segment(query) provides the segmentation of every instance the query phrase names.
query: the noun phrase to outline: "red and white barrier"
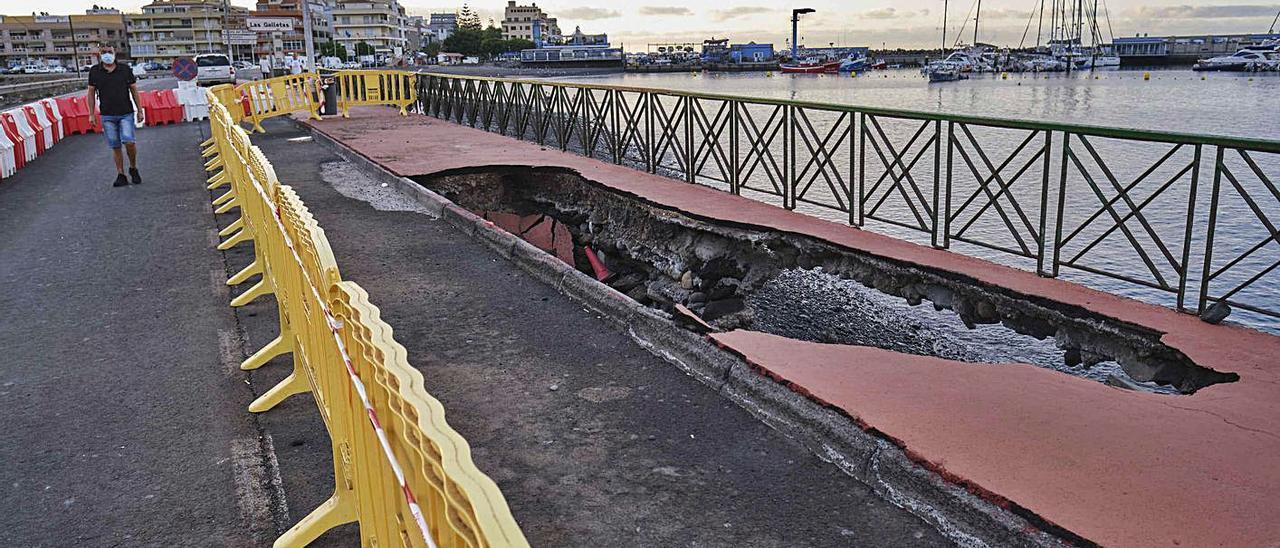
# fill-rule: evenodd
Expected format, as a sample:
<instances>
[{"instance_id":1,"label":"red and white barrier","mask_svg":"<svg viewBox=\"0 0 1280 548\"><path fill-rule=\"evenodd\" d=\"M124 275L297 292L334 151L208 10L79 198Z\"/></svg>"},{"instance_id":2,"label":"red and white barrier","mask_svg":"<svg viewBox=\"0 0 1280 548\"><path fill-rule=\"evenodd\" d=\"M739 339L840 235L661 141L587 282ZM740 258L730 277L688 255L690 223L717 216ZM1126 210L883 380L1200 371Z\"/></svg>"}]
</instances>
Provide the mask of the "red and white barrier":
<instances>
[{"instance_id":1,"label":"red and white barrier","mask_svg":"<svg viewBox=\"0 0 1280 548\"><path fill-rule=\"evenodd\" d=\"M90 124L91 113L96 114L98 105L89 105L81 94L61 97L44 99L5 111L0 112L0 179L11 177L19 170L70 135L102 132L101 127ZM135 106L144 113L147 125L152 126L180 123L208 118L208 102L204 90L189 83L178 88L139 92L141 104Z\"/></svg>"},{"instance_id":2,"label":"red and white barrier","mask_svg":"<svg viewBox=\"0 0 1280 548\"><path fill-rule=\"evenodd\" d=\"M22 147L20 151L23 155L20 167L26 163L34 160L37 156L37 146L36 133L29 125L23 112L19 109L14 109L0 113L0 122L5 125L11 136L21 141Z\"/></svg>"}]
</instances>

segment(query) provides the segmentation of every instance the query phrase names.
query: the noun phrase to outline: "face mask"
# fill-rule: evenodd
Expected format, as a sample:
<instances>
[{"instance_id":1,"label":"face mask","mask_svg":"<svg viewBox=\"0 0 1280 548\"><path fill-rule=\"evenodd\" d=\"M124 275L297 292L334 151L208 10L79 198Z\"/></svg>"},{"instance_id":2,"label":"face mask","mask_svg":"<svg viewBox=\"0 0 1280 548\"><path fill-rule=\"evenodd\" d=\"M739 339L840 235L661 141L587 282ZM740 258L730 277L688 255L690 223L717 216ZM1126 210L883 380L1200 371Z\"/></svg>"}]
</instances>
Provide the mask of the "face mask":
<instances>
[{"instance_id":1,"label":"face mask","mask_svg":"<svg viewBox=\"0 0 1280 548\"><path fill-rule=\"evenodd\" d=\"M115 60L115 57L113 53L103 53L100 57L103 64L113 64Z\"/></svg>"}]
</instances>

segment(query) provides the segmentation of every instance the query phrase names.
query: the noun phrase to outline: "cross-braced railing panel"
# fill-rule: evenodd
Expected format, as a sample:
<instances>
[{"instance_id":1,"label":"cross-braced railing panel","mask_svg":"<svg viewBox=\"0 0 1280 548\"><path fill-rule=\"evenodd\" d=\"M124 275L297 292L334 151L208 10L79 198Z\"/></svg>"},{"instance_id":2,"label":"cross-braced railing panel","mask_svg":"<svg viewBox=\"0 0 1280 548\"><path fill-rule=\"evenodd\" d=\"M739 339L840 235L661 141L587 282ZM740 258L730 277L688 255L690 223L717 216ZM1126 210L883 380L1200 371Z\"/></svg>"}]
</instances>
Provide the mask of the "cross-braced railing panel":
<instances>
[{"instance_id":1,"label":"cross-braced railing panel","mask_svg":"<svg viewBox=\"0 0 1280 548\"><path fill-rule=\"evenodd\" d=\"M1037 260L1038 271L1044 272L1045 237L1053 134L1047 131L987 127L964 123L947 122L947 158L943 189L944 209L941 247L950 247L952 240L959 241Z\"/></svg>"},{"instance_id":2,"label":"cross-braced railing panel","mask_svg":"<svg viewBox=\"0 0 1280 548\"><path fill-rule=\"evenodd\" d=\"M1235 307L1273 318L1280 318L1280 306L1260 306L1254 303L1274 301L1280 293L1280 153L1269 153L1239 148L1219 148L1214 163L1214 178L1206 239L1207 243L1199 305L1201 309L1212 303L1223 301ZM1231 216L1221 212L1235 212Z\"/></svg>"},{"instance_id":3,"label":"cross-braced railing panel","mask_svg":"<svg viewBox=\"0 0 1280 548\"><path fill-rule=\"evenodd\" d=\"M735 168L736 182L733 187L737 193L749 195L754 193L777 197L779 205L788 205L788 152L787 109L786 105L758 104L736 101L737 115Z\"/></svg>"},{"instance_id":4,"label":"cross-braced railing panel","mask_svg":"<svg viewBox=\"0 0 1280 548\"><path fill-rule=\"evenodd\" d=\"M668 177L687 180L691 172L689 168L689 151L687 146L691 141L689 133L690 127L688 116L688 101L686 97L654 93L648 94L650 108L648 121L652 146L651 155L654 160L651 171Z\"/></svg>"},{"instance_id":5,"label":"cross-braced railing panel","mask_svg":"<svg viewBox=\"0 0 1280 548\"><path fill-rule=\"evenodd\" d=\"M616 122L616 110L614 106L615 92L611 90L603 90L583 89L582 106L580 118L581 128L578 133L578 142L575 148L578 152L592 158L612 160L612 152L617 145L615 128Z\"/></svg>"},{"instance_id":6,"label":"cross-braced railing panel","mask_svg":"<svg viewBox=\"0 0 1280 548\"><path fill-rule=\"evenodd\" d=\"M732 191L734 149L732 129L733 125L734 107L733 102L725 100L690 97L687 102L687 113L688 141L686 154L691 160L692 167L689 172L689 181L727 191Z\"/></svg>"},{"instance_id":7,"label":"cross-braced railing panel","mask_svg":"<svg viewBox=\"0 0 1280 548\"><path fill-rule=\"evenodd\" d=\"M1177 307L1183 308L1188 276L1190 242L1202 154L1201 146L1178 143L1147 143L1110 139L1084 134L1066 134L1063 139L1058 214L1061 218L1056 236L1052 272L1055 276L1063 266L1177 294Z\"/></svg>"},{"instance_id":8,"label":"cross-braced railing panel","mask_svg":"<svg viewBox=\"0 0 1280 548\"><path fill-rule=\"evenodd\" d=\"M939 245L936 231L940 197L941 169L942 121L937 120L905 119L862 113L859 118L858 205L853 221L859 225L871 220L929 234L934 244Z\"/></svg>"},{"instance_id":9,"label":"cross-braced railing panel","mask_svg":"<svg viewBox=\"0 0 1280 548\"><path fill-rule=\"evenodd\" d=\"M853 198L853 163L855 114L797 107L790 107L789 174L790 201L793 208L808 210L812 208L840 211L852 223L853 204L857 201Z\"/></svg>"},{"instance_id":10,"label":"cross-braced railing panel","mask_svg":"<svg viewBox=\"0 0 1280 548\"><path fill-rule=\"evenodd\" d=\"M650 100L647 92L638 92L614 90L615 126L616 141L613 162L635 168L652 171L653 163L650 151L651 142L649 127Z\"/></svg>"}]
</instances>

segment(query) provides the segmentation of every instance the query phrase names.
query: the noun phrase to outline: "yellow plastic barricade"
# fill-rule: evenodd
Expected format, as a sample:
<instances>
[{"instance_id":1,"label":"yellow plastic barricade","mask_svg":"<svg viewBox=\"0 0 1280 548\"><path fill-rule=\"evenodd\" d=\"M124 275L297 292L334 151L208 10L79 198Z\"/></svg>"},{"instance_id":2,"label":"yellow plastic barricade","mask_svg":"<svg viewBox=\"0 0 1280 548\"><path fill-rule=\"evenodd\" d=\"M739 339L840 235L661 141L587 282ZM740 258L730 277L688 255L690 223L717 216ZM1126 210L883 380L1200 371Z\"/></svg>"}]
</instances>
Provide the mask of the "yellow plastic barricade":
<instances>
[{"instance_id":1,"label":"yellow plastic barricade","mask_svg":"<svg viewBox=\"0 0 1280 548\"><path fill-rule=\"evenodd\" d=\"M215 100L225 106L233 120L237 125L244 117L245 113L241 103L241 94L233 84L219 84L208 88L211 96L209 103L211 103Z\"/></svg>"},{"instance_id":2,"label":"yellow plastic barricade","mask_svg":"<svg viewBox=\"0 0 1280 548\"><path fill-rule=\"evenodd\" d=\"M324 233L292 188L280 184L270 163L235 121L221 101L210 101L211 140L202 143L205 155L231 187L226 203L237 203L242 213L237 234L254 242L256 257L253 264L227 282L238 285L257 272L263 275L258 285L235 300L272 293L277 301L281 335L241 365L245 370L259 367L277 356L291 352L293 373L252 403L249 411L263 413L293 394L311 392L330 435L336 488L332 497L276 540L275 547L304 546L334 526L357 522L363 546L520 547L529 546L496 484L473 465L468 443L446 423L443 405L426 392L422 374L408 363L405 349L393 339L391 327L382 321L364 290L354 283L343 281Z\"/></svg>"},{"instance_id":3,"label":"yellow plastic barricade","mask_svg":"<svg viewBox=\"0 0 1280 548\"><path fill-rule=\"evenodd\" d=\"M407 115L407 107L416 101L416 74L411 72L376 70L345 70L336 72L335 77L338 87L338 107L343 117L349 117L350 108L355 106L376 105L389 105L398 107L401 115Z\"/></svg>"},{"instance_id":4,"label":"yellow plastic barricade","mask_svg":"<svg viewBox=\"0 0 1280 548\"><path fill-rule=\"evenodd\" d=\"M249 111L245 117L253 123L253 131L265 132L261 125L261 121L273 117L304 111L308 112L313 119L320 119L319 110L323 94L321 88L320 76L312 73L304 73L248 82L236 86L237 95L248 97Z\"/></svg>"}]
</instances>

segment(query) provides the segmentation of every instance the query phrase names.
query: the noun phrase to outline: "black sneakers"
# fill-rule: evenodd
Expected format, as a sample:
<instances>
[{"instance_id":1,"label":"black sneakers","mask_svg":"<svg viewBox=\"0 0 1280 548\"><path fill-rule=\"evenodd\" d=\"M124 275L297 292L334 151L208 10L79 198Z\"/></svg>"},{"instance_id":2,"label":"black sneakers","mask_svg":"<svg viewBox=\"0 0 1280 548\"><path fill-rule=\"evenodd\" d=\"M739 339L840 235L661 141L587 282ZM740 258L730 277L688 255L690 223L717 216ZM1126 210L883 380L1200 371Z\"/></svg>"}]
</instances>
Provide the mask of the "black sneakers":
<instances>
[{"instance_id":1,"label":"black sneakers","mask_svg":"<svg viewBox=\"0 0 1280 548\"><path fill-rule=\"evenodd\" d=\"M129 182L125 175L121 173L122 174L118 174L116 179L112 186L117 187L128 186Z\"/></svg>"},{"instance_id":2,"label":"black sneakers","mask_svg":"<svg viewBox=\"0 0 1280 548\"><path fill-rule=\"evenodd\" d=\"M141 184L142 180L139 172L137 168L131 167L129 170L129 175L131 179L132 184L136 185Z\"/></svg>"}]
</instances>

